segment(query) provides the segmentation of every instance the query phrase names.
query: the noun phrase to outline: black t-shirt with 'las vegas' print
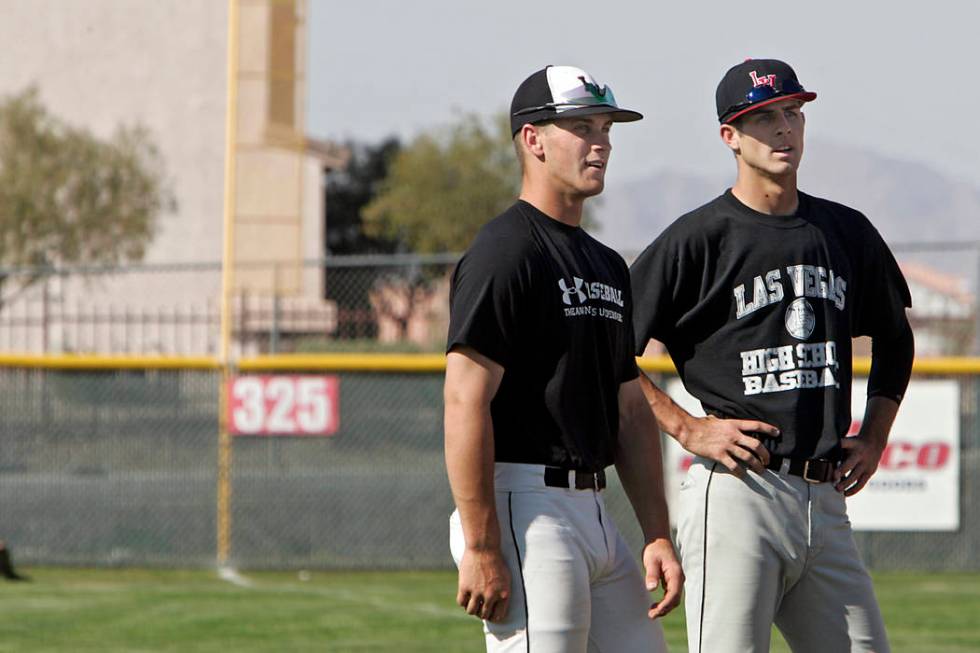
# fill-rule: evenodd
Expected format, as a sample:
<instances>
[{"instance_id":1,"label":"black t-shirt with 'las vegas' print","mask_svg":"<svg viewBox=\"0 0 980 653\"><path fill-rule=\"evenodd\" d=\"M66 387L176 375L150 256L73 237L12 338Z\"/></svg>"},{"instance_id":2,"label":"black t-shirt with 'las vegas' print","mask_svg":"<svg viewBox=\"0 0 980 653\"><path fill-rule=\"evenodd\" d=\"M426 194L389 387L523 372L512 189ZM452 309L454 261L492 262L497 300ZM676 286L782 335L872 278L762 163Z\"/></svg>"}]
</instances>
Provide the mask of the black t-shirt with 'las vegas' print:
<instances>
[{"instance_id":1,"label":"black t-shirt with 'las vegas' print","mask_svg":"<svg viewBox=\"0 0 980 653\"><path fill-rule=\"evenodd\" d=\"M862 214L848 207L800 193L799 208L794 216L769 216L743 205L730 191L675 221L631 265L634 304L635 352L641 353L651 337L665 344L688 391L700 401L708 414L724 417L762 420L781 428L782 438L769 446L775 453L797 457L839 457L839 442L850 426L852 337L863 335L892 339L908 327L904 308L912 305L908 288L894 258L877 231Z\"/></svg>"},{"instance_id":2,"label":"black t-shirt with 'las vegas' print","mask_svg":"<svg viewBox=\"0 0 980 653\"><path fill-rule=\"evenodd\" d=\"M628 269L622 257L581 230L554 220L524 201L520 201L483 227L453 273L450 301L450 320L447 350L466 345L504 367L504 375L491 405L496 461L543 464L596 472L613 463L619 422L618 385L637 377L633 348L632 317Z\"/></svg>"}]
</instances>

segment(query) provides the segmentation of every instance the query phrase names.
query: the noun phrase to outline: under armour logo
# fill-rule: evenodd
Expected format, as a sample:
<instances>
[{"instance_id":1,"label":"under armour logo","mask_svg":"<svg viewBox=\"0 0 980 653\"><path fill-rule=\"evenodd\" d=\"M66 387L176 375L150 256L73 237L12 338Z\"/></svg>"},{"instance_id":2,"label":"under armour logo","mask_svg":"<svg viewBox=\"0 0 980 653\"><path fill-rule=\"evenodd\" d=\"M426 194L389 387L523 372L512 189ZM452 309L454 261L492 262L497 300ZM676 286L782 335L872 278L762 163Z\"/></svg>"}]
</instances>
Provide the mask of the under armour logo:
<instances>
[{"instance_id":1,"label":"under armour logo","mask_svg":"<svg viewBox=\"0 0 980 653\"><path fill-rule=\"evenodd\" d=\"M578 78L582 83L586 91L596 99L599 100L604 100L607 89L606 85L600 88L598 85L588 81L584 76L579 76Z\"/></svg>"},{"instance_id":2,"label":"under armour logo","mask_svg":"<svg viewBox=\"0 0 980 653\"><path fill-rule=\"evenodd\" d=\"M580 304L585 304L587 297L585 293L582 289L584 283L583 279L573 276L574 288L569 288L564 279L559 279L559 286L563 293L562 299L564 304L568 305L572 304L571 296L576 293Z\"/></svg>"},{"instance_id":3,"label":"under armour logo","mask_svg":"<svg viewBox=\"0 0 980 653\"><path fill-rule=\"evenodd\" d=\"M753 82L754 87L765 86L769 86L775 89L776 75L774 74L765 75L761 77L758 77L756 71L751 71L750 76Z\"/></svg>"}]
</instances>

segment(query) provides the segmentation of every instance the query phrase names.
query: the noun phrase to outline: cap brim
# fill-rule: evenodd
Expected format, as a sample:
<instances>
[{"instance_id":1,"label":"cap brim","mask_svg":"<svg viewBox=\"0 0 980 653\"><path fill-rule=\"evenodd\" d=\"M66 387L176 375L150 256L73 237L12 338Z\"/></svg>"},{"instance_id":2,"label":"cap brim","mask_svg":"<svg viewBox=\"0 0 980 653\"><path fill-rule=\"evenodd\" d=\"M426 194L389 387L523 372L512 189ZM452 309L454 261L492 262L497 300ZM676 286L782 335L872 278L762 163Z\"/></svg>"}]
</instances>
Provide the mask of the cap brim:
<instances>
[{"instance_id":1,"label":"cap brim","mask_svg":"<svg viewBox=\"0 0 980 653\"><path fill-rule=\"evenodd\" d=\"M778 102L791 99L798 99L804 102L809 102L815 100L818 95L814 92L805 91L803 92L775 97L752 105L727 117L723 116L720 120L720 124L726 124L746 114L765 106Z\"/></svg>"},{"instance_id":2,"label":"cap brim","mask_svg":"<svg viewBox=\"0 0 980 653\"><path fill-rule=\"evenodd\" d=\"M515 117L517 119L512 121L512 131L515 135L524 124L534 124L568 118L600 114L610 114L613 122L631 122L641 120L644 116L636 111L605 105L596 105L566 110L558 113L552 110L544 110Z\"/></svg>"},{"instance_id":3,"label":"cap brim","mask_svg":"<svg viewBox=\"0 0 980 653\"><path fill-rule=\"evenodd\" d=\"M563 111L553 117L554 120L588 115L605 114L611 114L611 117L614 122L629 122L638 121L644 117L641 113L631 110L604 105L599 105Z\"/></svg>"}]
</instances>

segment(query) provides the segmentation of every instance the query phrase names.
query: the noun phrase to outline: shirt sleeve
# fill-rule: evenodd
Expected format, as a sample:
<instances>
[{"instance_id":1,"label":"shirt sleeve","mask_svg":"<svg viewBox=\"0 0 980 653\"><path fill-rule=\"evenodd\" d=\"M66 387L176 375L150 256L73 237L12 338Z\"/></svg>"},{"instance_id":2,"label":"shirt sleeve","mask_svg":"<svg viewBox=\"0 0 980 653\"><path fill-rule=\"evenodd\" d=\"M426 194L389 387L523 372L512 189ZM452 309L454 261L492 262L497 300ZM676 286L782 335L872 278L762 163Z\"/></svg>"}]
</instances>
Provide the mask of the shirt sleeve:
<instances>
[{"instance_id":1,"label":"shirt sleeve","mask_svg":"<svg viewBox=\"0 0 980 653\"><path fill-rule=\"evenodd\" d=\"M862 270L861 287L856 304L852 309L855 315L854 336L864 335L892 340L898 339L908 327L906 308L911 308L911 295L906 281L892 253L878 232L870 223L866 222L866 230L861 244Z\"/></svg>"},{"instance_id":2,"label":"shirt sleeve","mask_svg":"<svg viewBox=\"0 0 980 653\"><path fill-rule=\"evenodd\" d=\"M676 241L665 232L643 251L630 267L633 307L634 353L638 356L642 354L652 337L669 344L673 339L679 317L677 310L680 292L678 267L681 263Z\"/></svg>"},{"instance_id":3,"label":"shirt sleeve","mask_svg":"<svg viewBox=\"0 0 980 653\"><path fill-rule=\"evenodd\" d=\"M631 381L639 376L639 370L633 352L635 341L633 327L633 314L634 310L630 276L629 272L623 262L623 273L624 295L627 299L624 306L623 320L626 334L623 343L619 379L620 384Z\"/></svg>"},{"instance_id":4,"label":"shirt sleeve","mask_svg":"<svg viewBox=\"0 0 980 653\"><path fill-rule=\"evenodd\" d=\"M446 352L460 346L470 347L504 367L508 367L515 349L516 338L528 288L526 266L518 257L501 255L508 250L495 247L492 238L479 241L463 256L453 273L450 295L450 318Z\"/></svg>"},{"instance_id":5,"label":"shirt sleeve","mask_svg":"<svg viewBox=\"0 0 980 653\"><path fill-rule=\"evenodd\" d=\"M868 383L867 397L881 396L891 399L897 403L901 403L910 380L914 357L914 339L910 326L906 323L904 330L896 338L873 337L872 342L872 360Z\"/></svg>"}]
</instances>

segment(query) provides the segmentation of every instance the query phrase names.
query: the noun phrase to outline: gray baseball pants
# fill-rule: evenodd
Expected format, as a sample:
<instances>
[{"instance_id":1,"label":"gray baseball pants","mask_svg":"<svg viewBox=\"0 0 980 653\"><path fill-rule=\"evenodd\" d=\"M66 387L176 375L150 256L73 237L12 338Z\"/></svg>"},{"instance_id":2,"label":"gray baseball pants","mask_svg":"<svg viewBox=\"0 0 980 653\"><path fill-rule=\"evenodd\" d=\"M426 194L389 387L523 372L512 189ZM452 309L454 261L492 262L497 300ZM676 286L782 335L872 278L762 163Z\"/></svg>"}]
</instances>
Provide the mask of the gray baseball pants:
<instances>
[{"instance_id":1,"label":"gray baseball pants","mask_svg":"<svg viewBox=\"0 0 980 653\"><path fill-rule=\"evenodd\" d=\"M678 540L685 576L685 604L690 652L695 653L741 653L770 651L771 624L775 624L795 653L889 652L889 644L871 580L860 560L846 512L844 497L829 483L812 484L787 472L788 460L779 472L768 470L761 476L747 470L746 479L739 479L718 463L696 457L681 487L678 518Z\"/></svg>"},{"instance_id":2,"label":"gray baseball pants","mask_svg":"<svg viewBox=\"0 0 980 653\"><path fill-rule=\"evenodd\" d=\"M667 651L661 626L646 616L653 598L644 588L644 580L637 562L608 515L600 491L547 487L544 483L544 465L497 463L495 469L495 489L503 552L512 576L512 595L506 620L499 623L483 622L488 653L659 653ZM450 545L457 566L464 550L463 533L457 512L450 519Z\"/></svg>"}]
</instances>

